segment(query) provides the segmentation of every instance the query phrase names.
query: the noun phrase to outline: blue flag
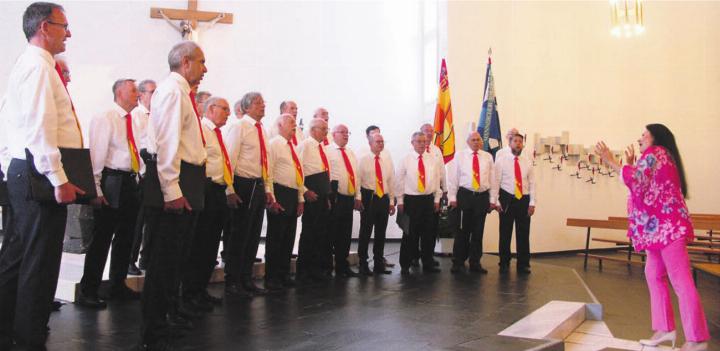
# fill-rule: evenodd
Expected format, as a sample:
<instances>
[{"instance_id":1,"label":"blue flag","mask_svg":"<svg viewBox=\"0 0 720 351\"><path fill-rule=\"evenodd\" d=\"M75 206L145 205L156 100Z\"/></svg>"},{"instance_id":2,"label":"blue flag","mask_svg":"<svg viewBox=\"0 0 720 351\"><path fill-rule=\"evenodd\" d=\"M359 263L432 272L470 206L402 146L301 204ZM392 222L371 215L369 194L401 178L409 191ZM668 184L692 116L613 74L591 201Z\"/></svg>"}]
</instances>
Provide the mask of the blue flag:
<instances>
[{"instance_id":1,"label":"blue flag","mask_svg":"<svg viewBox=\"0 0 720 351\"><path fill-rule=\"evenodd\" d=\"M486 72L486 78L484 88L483 102L478 124L477 129L483 140L483 149L491 153L494 158L496 152L502 147L502 136L500 127L499 116L497 109L497 100L494 89L494 80L491 68L491 59L489 56Z\"/></svg>"}]
</instances>

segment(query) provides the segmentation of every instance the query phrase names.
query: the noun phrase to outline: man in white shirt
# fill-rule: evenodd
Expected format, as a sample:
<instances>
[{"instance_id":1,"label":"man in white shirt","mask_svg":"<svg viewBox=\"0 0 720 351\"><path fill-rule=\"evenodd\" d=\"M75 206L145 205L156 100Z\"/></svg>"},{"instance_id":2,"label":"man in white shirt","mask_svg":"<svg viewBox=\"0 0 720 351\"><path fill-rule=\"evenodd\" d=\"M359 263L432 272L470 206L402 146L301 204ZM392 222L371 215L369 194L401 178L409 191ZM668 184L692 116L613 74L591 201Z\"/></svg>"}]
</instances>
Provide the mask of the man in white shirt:
<instances>
[{"instance_id":1,"label":"man in white shirt","mask_svg":"<svg viewBox=\"0 0 720 351\"><path fill-rule=\"evenodd\" d=\"M142 125L140 129L141 134L136 133L136 141L140 150L140 154L141 158L145 159L149 156L147 152L147 124L149 123L151 102L151 98L157 86L154 80L145 79L138 84L139 97L138 100L138 105L131 113L133 123L138 123ZM128 271L128 275L142 275L141 269L146 269L148 264L150 255L149 250L149 232L144 229L146 226L143 208L138 211L138 217L134 228L135 233ZM142 178L141 176L140 187L140 196L142 200ZM144 164L139 173L144 176ZM140 257L140 268L135 264ZM142 255L140 256L140 249L142 243Z\"/></svg>"},{"instance_id":2,"label":"man in white shirt","mask_svg":"<svg viewBox=\"0 0 720 351\"><path fill-rule=\"evenodd\" d=\"M265 128L261 122L265 115L265 101L259 92L251 92L244 95L241 101L241 107L245 114L239 121L227 125L223 133L234 170L234 178L233 187L229 187L226 193L229 205L232 209L232 231L225 250L226 272L226 294L248 297L266 294L266 290L254 284L252 274L261 234L265 208L273 204L274 199L269 181L270 166L267 154L268 148L268 140Z\"/></svg>"},{"instance_id":3,"label":"man in white shirt","mask_svg":"<svg viewBox=\"0 0 720 351\"><path fill-rule=\"evenodd\" d=\"M228 210L225 193L228 186L232 186L233 177L231 164L220 129L226 122L230 113L229 103L221 97L210 97L205 104L204 116L202 120L202 128L206 141L205 149L207 154L206 173L207 177L203 185L205 189L205 206L198 218L194 237L190 249L190 253L184 262L182 272L183 302L197 310L210 312L215 304L219 304L223 299L209 295L207 291L207 287L215 267L222 229Z\"/></svg>"},{"instance_id":4,"label":"man in white shirt","mask_svg":"<svg viewBox=\"0 0 720 351\"><path fill-rule=\"evenodd\" d=\"M318 107L315 111L313 115L313 119L317 118L321 119L326 122L325 123L329 125L329 113L327 109L323 107ZM323 141L323 144L326 146L330 145L331 142L332 144L332 135L328 134ZM311 138L309 130L306 137Z\"/></svg>"},{"instance_id":5,"label":"man in white shirt","mask_svg":"<svg viewBox=\"0 0 720 351\"><path fill-rule=\"evenodd\" d=\"M173 47L167 57L171 74L159 84L152 98L147 148L149 153L156 155L156 161L147 164L144 193L145 213L153 227L147 229L151 232L151 250L154 257L147 270L142 300L142 342L150 349L172 349L172 330L174 326L192 328L191 323L180 315L188 316L177 299L181 262L185 258L184 251L191 242L198 213L204 207L204 187L196 187L204 178L207 155L205 149L206 140L201 128L201 122L190 95L192 86L198 85L207 71L203 52L199 46L191 41L182 41ZM152 167L156 168L156 183L151 182ZM152 184L159 184L159 190Z\"/></svg>"},{"instance_id":6,"label":"man in white shirt","mask_svg":"<svg viewBox=\"0 0 720 351\"><path fill-rule=\"evenodd\" d=\"M236 101L233 105L233 110L235 117L230 116L227 121L225 125L221 128L221 132L225 135L230 126L234 125L240 122L243 117L245 113L242 108L242 99ZM224 224L223 228L222 237L223 249L220 253L221 257L224 263L226 260L226 253L225 251L228 247L228 241L230 236L232 232L233 215L228 215ZM225 265L225 271L227 275L227 265ZM226 140L226 145L229 149L229 147ZM230 202L234 202L234 198L233 200Z\"/></svg>"},{"instance_id":7,"label":"man in white shirt","mask_svg":"<svg viewBox=\"0 0 720 351\"><path fill-rule=\"evenodd\" d=\"M369 137L370 152L362 156L359 162L358 171L362 197L361 218L358 249L358 254L360 261L360 273L364 275L383 274L388 274L392 272L386 269L387 265L384 259L384 247L386 230L389 217L395 213L395 206L391 199L394 199L394 170L392 162L389 158L383 158L382 154L384 149L384 137L379 133L372 133ZM368 266L368 244L374 228L375 234L373 244L373 254L374 266L371 272Z\"/></svg>"},{"instance_id":8,"label":"man in white shirt","mask_svg":"<svg viewBox=\"0 0 720 351\"><path fill-rule=\"evenodd\" d=\"M276 202L267 211L268 222L266 240L266 263L265 286L270 291L280 291L295 285L290 270L291 257L295 241L297 225L297 219L304 212L304 176L301 162L292 140L296 127L295 118L289 114L281 114L277 122L277 127L279 134L270 141L268 156L271 168L270 175L270 182Z\"/></svg>"},{"instance_id":9,"label":"man in white shirt","mask_svg":"<svg viewBox=\"0 0 720 351\"><path fill-rule=\"evenodd\" d=\"M83 141L80 126L69 96L53 56L65 51L65 40L71 36L62 6L50 3L33 3L27 7L23 16L23 28L28 44L9 73L7 94L0 118L7 137L6 144L12 160L7 169L8 189L10 201L10 226L5 235L0 257L0 319L0 349L10 349L14 340L30 349L44 349L47 336L47 324L59 272L67 213L66 205L75 201L77 196L86 193L69 182L61 159L60 148L83 148ZM32 153L36 170L48 179L54 188L55 203L42 203L31 199L25 149Z\"/></svg>"},{"instance_id":10,"label":"man in white shirt","mask_svg":"<svg viewBox=\"0 0 720 351\"><path fill-rule=\"evenodd\" d=\"M368 143L372 143L372 135L376 133L382 133L379 127L375 125L371 125L366 128L365 133ZM389 152L383 147L380 156L385 162L389 162L394 173L394 166ZM396 265L385 258L382 259L386 267L391 268ZM403 220L401 215L398 214L396 217L397 224L402 227L400 224ZM370 147L366 150L362 150L360 154L364 155L371 152ZM394 197L390 197L390 201L394 206L395 199ZM394 184L391 185L394 186Z\"/></svg>"},{"instance_id":11,"label":"man in white shirt","mask_svg":"<svg viewBox=\"0 0 720 351\"><path fill-rule=\"evenodd\" d=\"M426 152L430 154L435 160L437 166L440 171L440 186L444 194L447 192L447 178L444 157L442 150L434 143L435 139L435 133L433 125L426 123L421 126L420 131L426 136ZM438 236L440 213L438 212L433 217L432 230L436 238ZM435 266L439 266L439 262L433 259L433 263ZM433 242L433 253L435 245Z\"/></svg>"},{"instance_id":12,"label":"man in white shirt","mask_svg":"<svg viewBox=\"0 0 720 351\"><path fill-rule=\"evenodd\" d=\"M408 274L412 259L417 256L418 246L421 247L420 257L423 265L423 271L427 273L433 273L441 271L434 263L433 251L436 234L432 231L433 225L433 216L439 211L442 192L440 186L441 172L435 158L426 152L426 136L421 132L415 132L412 136L413 151L407 155L400 161L396 175L397 184L395 194L397 200L398 212L405 213L409 216L409 233L404 233L401 245L400 260L402 274Z\"/></svg>"},{"instance_id":13,"label":"man in white shirt","mask_svg":"<svg viewBox=\"0 0 720 351\"><path fill-rule=\"evenodd\" d=\"M201 113L206 110L205 109L205 104L212 96L211 92L205 91L198 91L196 95L196 103L198 111Z\"/></svg>"},{"instance_id":14,"label":"man in white shirt","mask_svg":"<svg viewBox=\"0 0 720 351\"><path fill-rule=\"evenodd\" d=\"M358 277L357 273L350 269L347 259L349 254L353 224L353 210L361 208L361 198L359 182L359 170L356 155L348 146L350 133L346 125L340 124L334 127L332 133L334 142L327 149L330 166L331 190L330 199L331 203L329 239L335 262L334 270L337 277Z\"/></svg>"},{"instance_id":15,"label":"man in white shirt","mask_svg":"<svg viewBox=\"0 0 720 351\"><path fill-rule=\"evenodd\" d=\"M130 112L137 106L138 94L134 79L119 79L113 85L114 103L106 110L92 120L89 132L89 143L97 193L98 197L90 202L94 207L94 220L93 237L85 257L83 276L80 282L80 291L76 299L78 305L93 308L104 308L107 304L99 297L98 292L109 250L112 243L112 254L110 262L110 286L105 298L122 300L139 299L139 294L129 289L125 283L134 233L134 226L140 202L138 195L138 173L143 162L140 156L135 136L142 134L140 124L133 120Z\"/></svg>"},{"instance_id":16,"label":"man in white shirt","mask_svg":"<svg viewBox=\"0 0 720 351\"><path fill-rule=\"evenodd\" d=\"M507 144L495 153L494 158L496 160L506 156L512 156L511 144L512 144L513 137L517 134L518 134L518 130L515 128L511 128L511 129L507 131L506 136Z\"/></svg>"},{"instance_id":17,"label":"man in white shirt","mask_svg":"<svg viewBox=\"0 0 720 351\"><path fill-rule=\"evenodd\" d=\"M309 124L309 137L302 142L298 148L305 178L304 183L306 190L304 195L306 200L302 222L302 229L300 239L297 266L298 277L303 280L308 279L319 281L324 281L328 279L328 267L331 256L327 225L326 221L329 215L330 171L330 166L327 154L327 150L323 142L326 138L328 130L327 123L319 118L314 118Z\"/></svg>"},{"instance_id":18,"label":"man in white shirt","mask_svg":"<svg viewBox=\"0 0 720 351\"><path fill-rule=\"evenodd\" d=\"M493 177L493 160L490 154L482 150L482 138L478 132L472 132L468 135L467 142L468 148L458 152L452 161L448 163L448 195L449 207L458 209L461 222L460 230L454 240L452 273L460 272L465 270L465 261L469 259L470 272L488 273L481 265L483 233L486 215L491 211L489 199L489 191Z\"/></svg>"},{"instance_id":19,"label":"man in white shirt","mask_svg":"<svg viewBox=\"0 0 720 351\"><path fill-rule=\"evenodd\" d=\"M508 273L511 256L510 247L512 236L513 226L515 226L516 234L517 270L519 274L530 274L529 263L530 257L529 236L531 217L535 211L536 192L533 166L531 160L521 154L524 147L524 137L519 133L514 135L510 144L512 156L506 156L496 159L494 168L495 174L491 191L490 202L494 204L500 214L499 233L499 239L500 273Z\"/></svg>"},{"instance_id":20,"label":"man in white shirt","mask_svg":"<svg viewBox=\"0 0 720 351\"><path fill-rule=\"evenodd\" d=\"M281 115L284 114L290 114L295 120L297 125L298 121L297 117L298 113L298 109L297 105L294 101L290 100L286 100L281 102L279 110ZM296 127L296 133L292 136L291 141L296 148L301 141L305 139L304 135L300 129ZM280 117L278 117L270 128L268 133L271 140L272 139L279 134L278 124L279 126Z\"/></svg>"}]
</instances>

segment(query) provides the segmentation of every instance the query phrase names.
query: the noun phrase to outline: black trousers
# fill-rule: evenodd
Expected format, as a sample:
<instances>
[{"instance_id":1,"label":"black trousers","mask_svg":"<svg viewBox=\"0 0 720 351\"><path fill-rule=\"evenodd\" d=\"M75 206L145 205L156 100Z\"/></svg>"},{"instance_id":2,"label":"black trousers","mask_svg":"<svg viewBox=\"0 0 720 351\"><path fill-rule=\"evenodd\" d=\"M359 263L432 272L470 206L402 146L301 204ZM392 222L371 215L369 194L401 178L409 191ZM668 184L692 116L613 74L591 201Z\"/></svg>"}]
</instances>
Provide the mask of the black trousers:
<instances>
[{"instance_id":1,"label":"black trousers","mask_svg":"<svg viewBox=\"0 0 720 351\"><path fill-rule=\"evenodd\" d=\"M228 247L224 249L226 256L226 283L236 283L250 281L252 277L254 262L257 254L263 222L266 198L263 179L254 179L234 177L234 190L243 202L238 209L232 210L232 233L228 240Z\"/></svg>"},{"instance_id":2,"label":"black trousers","mask_svg":"<svg viewBox=\"0 0 720 351\"><path fill-rule=\"evenodd\" d=\"M347 260L349 254L353 224L353 216L355 197L334 193L333 197L332 206L330 213L330 228L329 237L335 264L334 268L336 272L344 272L349 268L349 264Z\"/></svg>"},{"instance_id":3,"label":"black trousers","mask_svg":"<svg viewBox=\"0 0 720 351\"><path fill-rule=\"evenodd\" d=\"M217 184L208 178L205 184L205 207L198 217L197 223L187 259L183 261L182 278L183 296L190 296L204 292L208 285L216 264L221 234L225 220L229 213L225 194L226 186Z\"/></svg>"},{"instance_id":4,"label":"black trousers","mask_svg":"<svg viewBox=\"0 0 720 351\"><path fill-rule=\"evenodd\" d=\"M482 255L482 245L485 221L489 204L489 191L475 192L461 187L458 191L457 196L457 201L460 218L460 230L458 231L454 240L453 251L453 262L457 265L463 265L468 258L470 266L479 266Z\"/></svg>"},{"instance_id":5,"label":"black trousers","mask_svg":"<svg viewBox=\"0 0 720 351\"><path fill-rule=\"evenodd\" d=\"M297 264L297 271L298 275L317 274L321 274L327 263L328 251L330 247L328 236L328 227L327 222L330 213L328 205L328 198L327 194L318 194L317 201L305 202L304 209L304 213L302 217L302 228L300 236L298 257Z\"/></svg>"},{"instance_id":6,"label":"black trousers","mask_svg":"<svg viewBox=\"0 0 720 351\"><path fill-rule=\"evenodd\" d=\"M108 177L120 178L115 184L120 185L119 193L120 197L118 209L104 205L100 208L94 210L94 221L93 238L88 248L85 259L83 276L80 283L83 294L90 296L96 296L100 285L109 250L112 243L112 251L109 276L111 287L118 286L124 286L134 237L134 229L139 205L138 186L135 179L130 173L104 170L101 180L101 187L104 193L115 190L107 189Z\"/></svg>"},{"instance_id":7,"label":"black trousers","mask_svg":"<svg viewBox=\"0 0 720 351\"><path fill-rule=\"evenodd\" d=\"M375 233L373 244L373 259L376 267L384 267L384 248L386 236L386 230L388 222L390 200L388 194L382 197L378 197L373 190L361 189L362 194L363 210L361 214L358 250L358 255L360 260L360 264L366 264L368 259L368 247L373 228Z\"/></svg>"},{"instance_id":8,"label":"black trousers","mask_svg":"<svg viewBox=\"0 0 720 351\"><path fill-rule=\"evenodd\" d=\"M44 345L47 335L46 327L49 319L51 304L58 279L62 252L62 247L67 215L67 207L62 205L40 203L29 199L29 176L26 169L27 165L25 160L13 159L8 168L8 189L10 204L3 216L8 215L8 222L0 254L0 342L8 342L12 337L14 332L17 339L31 346Z\"/></svg>"},{"instance_id":9,"label":"black trousers","mask_svg":"<svg viewBox=\"0 0 720 351\"><path fill-rule=\"evenodd\" d=\"M284 212L275 213L267 211L268 222L267 226L265 259L266 263L266 269L265 280L280 283L290 276L291 257L296 235L297 223L298 190L275 183L273 186L275 199L284 208Z\"/></svg>"},{"instance_id":10,"label":"black trousers","mask_svg":"<svg viewBox=\"0 0 720 351\"><path fill-rule=\"evenodd\" d=\"M168 313L172 313L178 304L180 281L180 270L183 260L187 258L188 243L192 240L198 216L198 212L169 213L160 208L146 207L145 214L148 219L148 230L152 236L151 249L152 253L146 273L142 297L142 313L143 317L142 330L142 338L144 343L150 343L159 339L170 338L166 317Z\"/></svg>"},{"instance_id":11,"label":"black trousers","mask_svg":"<svg viewBox=\"0 0 720 351\"><path fill-rule=\"evenodd\" d=\"M135 263L140 259L139 263L141 267L147 267L149 261L150 251L150 238L149 231L146 229L147 225L146 221L147 221L145 214L144 207L140 207L138 211L137 217L134 228L134 236L130 259L130 263ZM141 178L139 186L139 195L141 205L142 203L142 197L143 181Z\"/></svg>"},{"instance_id":12,"label":"black trousers","mask_svg":"<svg viewBox=\"0 0 720 351\"><path fill-rule=\"evenodd\" d=\"M423 266L432 267L433 263L433 253L435 242L436 234L433 230L433 223L435 214L434 209L434 199L433 195L404 195L404 211L408 216L410 221L409 228L409 233L404 233L401 243L400 260L401 267L410 267L412 259L418 257L422 260ZM420 245L420 253L417 252Z\"/></svg>"},{"instance_id":13,"label":"black trousers","mask_svg":"<svg viewBox=\"0 0 720 351\"><path fill-rule=\"evenodd\" d=\"M529 199L529 195L524 195L521 199L517 199L511 194L501 189L499 195L504 212L500 214L499 231L499 247L500 265L508 265L511 258L510 248L514 224L516 236L517 267L529 267L530 255L529 235L531 219L528 215Z\"/></svg>"}]
</instances>

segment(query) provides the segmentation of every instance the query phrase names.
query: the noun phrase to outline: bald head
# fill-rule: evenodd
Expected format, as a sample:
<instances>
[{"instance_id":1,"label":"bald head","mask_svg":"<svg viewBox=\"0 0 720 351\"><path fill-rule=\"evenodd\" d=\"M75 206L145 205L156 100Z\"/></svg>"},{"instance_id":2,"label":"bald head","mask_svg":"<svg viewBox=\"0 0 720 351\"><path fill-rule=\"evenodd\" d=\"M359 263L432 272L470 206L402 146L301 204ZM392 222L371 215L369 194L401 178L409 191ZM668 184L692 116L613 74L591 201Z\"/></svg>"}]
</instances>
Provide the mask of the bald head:
<instances>
[{"instance_id":1,"label":"bald head","mask_svg":"<svg viewBox=\"0 0 720 351\"><path fill-rule=\"evenodd\" d=\"M323 120L327 123L329 120L329 113L326 108L320 107L318 108L317 108L313 116L315 118L319 118Z\"/></svg>"},{"instance_id":2,"label":"bald head","mask_svg":"<svg viewBox=\"0 0 720 351\"><path fill-rule=\"evenodd\" d=\"M467 142L466 140L468 146L473 152L477 152L479 150L483 147L483 143L482 138L478 132L474 131L468 135L467 140Z\"/></svg>"},{"instance_id":3,"label":"bald head","mask_svg":"<svg viewBox=\"0 0 720 351\"><path fill-rule=\"evenodd\" d=\"M333 128L332 133L334 142L340 147L345 147L349 140L350 133L347 127L343 124L338 124Z\"/></svg>"},{"instance_id":4,"label":"bald head","mask_svg":"<svg viewBox=\"0 0 720 351\"><path fill-rule=\"evenodd\" d=\"M212 96L206 101L204 105L204 116L210 120L219 128L225 125L230 114L231 113L228 101L221 97Z\"/></svg>"},{"instance_id":5,"label":"bald head","mask_svg":"<svg viewBox=\"0 0 720 351\"><path fill-rule=\"evenodd\" d=\"M310 136L318 142L322 142L326 138L328 130L328 126L327 122L320 118L314 118L309 122L310 132Z\"/></svg>"},{"instance_id":6,"label":"bald head","mask_svg":"<svg viewBox=\"0 0 720 351\"><path fill-rule=\"evenodd\" d=\"M432 143L435 134L433 125L426 123L421 126L420 130L425 136L427 144L428 143Z\"/></svg>"},{"instance_id":7,"label":"bald head","mask_svg":"<svg viewBox=\"0 0 720 351\"><path fill-rule=\"evenodd\" d=\"M383 151L384 147L384 139L382 135L378 132L377 133L373 133L368 136L370 149L373 154L378 155Z\"/></svg>"}]
</instances>

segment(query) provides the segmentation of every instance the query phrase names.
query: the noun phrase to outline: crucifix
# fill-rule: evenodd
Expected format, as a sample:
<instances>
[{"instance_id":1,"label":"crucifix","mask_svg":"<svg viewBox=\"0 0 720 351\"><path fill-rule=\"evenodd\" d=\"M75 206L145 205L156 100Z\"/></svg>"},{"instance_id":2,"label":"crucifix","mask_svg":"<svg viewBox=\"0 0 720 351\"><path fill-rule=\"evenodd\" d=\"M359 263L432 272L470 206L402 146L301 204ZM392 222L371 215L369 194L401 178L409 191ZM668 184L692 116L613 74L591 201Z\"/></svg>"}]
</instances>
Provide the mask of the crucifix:
<instances>
[{"instance_id":1,"label":"crucifix","mask_svg":"<svg viewBox=\"0 0 720 351\"><path fill-rule=\"evenodd\" d=\"M181 34L183 39L197 41L197 32L199 22L209 22L211 27L216 23L233 24L233 13L228 13L216 12L198 11L198 0L188 0L188 5L187 10L180 9L160 8L151 7L151 18L164 19ZM171 21L180 20L179 25Z\"/></svg>"}]
</instances>

